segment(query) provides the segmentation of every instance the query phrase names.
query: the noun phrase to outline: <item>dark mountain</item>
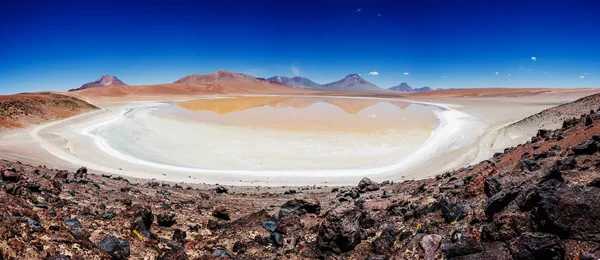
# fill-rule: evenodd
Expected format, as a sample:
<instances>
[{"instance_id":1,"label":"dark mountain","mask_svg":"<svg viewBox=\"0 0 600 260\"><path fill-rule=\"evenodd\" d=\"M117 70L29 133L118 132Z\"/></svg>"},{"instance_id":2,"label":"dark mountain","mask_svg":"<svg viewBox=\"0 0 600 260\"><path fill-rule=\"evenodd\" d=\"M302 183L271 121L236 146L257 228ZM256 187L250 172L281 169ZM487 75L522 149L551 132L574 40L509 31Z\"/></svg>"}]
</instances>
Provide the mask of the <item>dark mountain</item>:
<instances>
[{"instance_id":1,"label":"dark mountain","mask_svg":"<svg viewBox=\"0 0 600 260\"><path fill-rule=\"evenodd\" d=\"M431 87L425 86L420 88L416 88L415 87L414 92L428 92L434 90L430 88Z\"/></svg>"},{"instance_id":2,"label":"dark mountain","mask_svg":"<svg viewBox=\"0 0 600 260\"><path fill-rule=\"evenodd\" d=\"M70 91L74 91L81 90L89 88L99 87L113 85L120 85L127 86L127 85L116 77L109 75L105 75L95 81L84 84L81 87L77 88L68 90Z\"/></svg>"},{"instance_id":3,"label":"dark mountain","mask_svg":"<svg viewBox=\"0 0 600 260\"><path fill-rule=\"evenodd\" d=\"M362 92L377 91L381 91L382 89L371 83L365 80L356 74L351 74L338 81L327 84L326 83L323 87L328 90L356 91Z\"/></svg>"},{"instance_id":4,"label":"dark mountain","mask_svg":"<svg viewBox=\"0 0 600 260\"><path fill-rule=\"evenodd\" d=\"M403 92L412 92L414 91L412 87L411 87L406 83L404 82L399 85L389 88L389 90Z\"/></svg>"},{"instance_id":5,"label":"dark mountain","mask_svg":"<svg viewBox=\"0 0 600 260\"><path fill-rule=\"evenodd\" d=\"M295 77L291 78L282 76L276 76L268 79L269 81L279 83L289 87L295 88L312 89L321 89L323 86L320 84L314 82L307 78L303 77Z\"/></svg>"},{"instance_id":6,"label":"dark mountain","mask_svg":"<svg viewBox=\"0 0 600 260\"><path fill-rule=\"evenodd\" d=\"M434 90L427 86L426 86L419 88L414 88L414 89L407 84L407 83L404 82L399 85L389 88L389 90L401 92L413 93L414 92L428 92Z\"/></svg>"}]
</instances>

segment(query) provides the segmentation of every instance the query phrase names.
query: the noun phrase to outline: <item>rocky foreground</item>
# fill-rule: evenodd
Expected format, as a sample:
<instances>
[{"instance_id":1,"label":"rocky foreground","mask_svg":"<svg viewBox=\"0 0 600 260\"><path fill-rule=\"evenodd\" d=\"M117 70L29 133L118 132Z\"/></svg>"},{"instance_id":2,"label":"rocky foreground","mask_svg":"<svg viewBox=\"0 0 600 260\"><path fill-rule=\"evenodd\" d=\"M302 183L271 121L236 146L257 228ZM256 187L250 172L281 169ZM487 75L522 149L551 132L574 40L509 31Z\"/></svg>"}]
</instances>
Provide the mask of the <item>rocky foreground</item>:
<instances>
[{"instance_id":1,"label":"rocky foreground","mask_svg":"<svg viewBox=\"0 0 600 260\"><path fill-rule=\"evenodd\" d=\"M171 184L154 182L134 183L118 176L88 174L85 168L70 172L26 165L16 162L0 161L2 179L0 197L0 259L313 259L582 259L599 259L600 253L600 119L594 110L586 115L564 121L561 130L541 130L528 142L495 155L487 161L429 179L396 183L375 183L366 178L354 187L314 187L275 189L260 187L222 187L200 189L182 184ZM599 102L588 109L599 108Z\"/></svg>"}]
</instances>

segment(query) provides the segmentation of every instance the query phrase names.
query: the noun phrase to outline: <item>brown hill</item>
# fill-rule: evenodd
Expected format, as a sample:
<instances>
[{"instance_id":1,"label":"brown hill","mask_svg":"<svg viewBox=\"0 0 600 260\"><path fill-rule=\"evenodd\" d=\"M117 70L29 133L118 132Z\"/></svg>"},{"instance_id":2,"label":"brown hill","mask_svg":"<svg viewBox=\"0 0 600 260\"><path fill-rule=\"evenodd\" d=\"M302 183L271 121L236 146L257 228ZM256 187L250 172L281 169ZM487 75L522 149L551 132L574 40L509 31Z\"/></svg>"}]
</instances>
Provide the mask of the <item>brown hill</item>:
<instances>
[{"instance_id":1,"label":"brown hill","mask_svg":"<svg viewBox=\"0 0 600 260\"><path fill-rule=\"evenodd\" d=\"M291 94L314 93L310 90L298 89L290 88L280 84L242 74L224 71L220 71L215 73L204 75L195 74L183 78L171 84L162 84L142 86L107 86L99 88L90 88L78 91L66 93L66 94L83 99L87 99L97 102L109 102L133 100L167 99L172 98L190 98L206 95L247 94Z\"/></svg>"},{"instance_id":2,"label":"brown hill","mask_svg":"<svg viewBox=\"0 0 600 260\"><path fill-rule=\"evenodd\" d=\"M259 78L239 73L235 73L223 70L220 70L216 72L208 74L194 74L181 78L173 83L180 83L193 85L196 84L212 83L237 88L241 88L251 90L265 90L272 89L287 88L285 85L277 82L273 82L263 78Z\"/></svg>"},{"instance_id":3,"label":"brown hill","mask_svg":"<svg viewBox=\"0 0 600 260\"><path fill-rule=\"evenodd\" d=\"M0 96L0 129L24 127L30 125L69 117L98 108L84 101L68 96L51 93L25 93L21 94Z\"/></svg>"}]
</instances>

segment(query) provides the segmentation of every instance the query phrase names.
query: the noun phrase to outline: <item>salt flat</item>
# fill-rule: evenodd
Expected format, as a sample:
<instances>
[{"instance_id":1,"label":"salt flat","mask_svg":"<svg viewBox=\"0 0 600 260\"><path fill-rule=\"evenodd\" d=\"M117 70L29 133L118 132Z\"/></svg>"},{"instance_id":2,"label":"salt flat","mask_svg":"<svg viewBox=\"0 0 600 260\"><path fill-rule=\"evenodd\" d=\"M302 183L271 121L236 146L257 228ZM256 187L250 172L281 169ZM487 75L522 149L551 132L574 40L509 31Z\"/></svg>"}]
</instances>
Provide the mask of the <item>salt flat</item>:
<instances>
[{"instance_id":1,"label":"salt flat","mask_svg":"<svg viewBox=\"0 0 600 260\"><path fill-rule=\"evenodd\" d=\"M0 152L4 157L37 164L74 169L83 165L95 171L139 178L178 182L213 183L245 185L278 185L346 184L353 183L365 176L378 180L400 180L424 178L451 169L464 166L490 156L494 152L519 141L510 136L499 134L504 125L550 106L548 100L559 103L561 98L536 96L525 101L523 97L499 99L466 98L458 99L429 99L418 103L433 105L434 125L418 124L429 127L429 131L406 132L395 135L411 136L410 141L391 134L385 138L357 138L352 135L369 133L369 127L358 127L353 130L346 128L344 140L353 139L357 142L377 142L396 145L404 139L411 152L398 148L356 150L352 156L330 153L330 160L316 160L327 153L327 148L338 152L341 144L350 147L359 147L347 142L336 143L334 138L315 140L323 145L318 156L309 149L302 152L281 148L271 140L285 139L285 126L271 120L270 129L252 128L252 119L237 125L224 122L214 122L205 117L206 124L198 124L182 118L162 115L158 117L150 112L154 107L177 104L181 101L130 101L100 106L104 109L64 120L3 134L0 138ZM226 145L219 147L216 143L227 144L235 141L225 136L248 135L252 132L261 137L266 149L250 155L243 149ZM128 129L138 135L130 134L120 142L107 126L115 122L117 127L127 121L117 122L127 116L144 123L134 127L130 125ZM407 103L406 98L386 97L336 97L336 101L378 100ZM173 143L167 156L157 156L160 145L148 145L146 141L154 139L164 144ZM364 101L360 101L352 106L342 106L346 115L358 111L369 111ZM311 132L305 129L295 134L299 145L306 145L301 140L311 137ZM216 152L197 155L198 150L186 147L187 142L206 146L200 150ZM507 111L493 108L503 105L508 100L519 101ZM211 132L218 132L216 139L209 138L211 142L202 143L202 137ZM189 127L177 127L181 133L172 132L168 125L175 124L190 124ZM178 139L191 134L196 134L197 140ZM501 120L489 121L496 114L506 115ZM258 164L257 158L271 158L276 159ZM131 145L130 136L139 138L137 145ZM293 162L283 158L307 158ZM173 133L170 138L165 138L164 133ZM275 130L282 136L273 135Z\"/></svg>"}]
</instances>

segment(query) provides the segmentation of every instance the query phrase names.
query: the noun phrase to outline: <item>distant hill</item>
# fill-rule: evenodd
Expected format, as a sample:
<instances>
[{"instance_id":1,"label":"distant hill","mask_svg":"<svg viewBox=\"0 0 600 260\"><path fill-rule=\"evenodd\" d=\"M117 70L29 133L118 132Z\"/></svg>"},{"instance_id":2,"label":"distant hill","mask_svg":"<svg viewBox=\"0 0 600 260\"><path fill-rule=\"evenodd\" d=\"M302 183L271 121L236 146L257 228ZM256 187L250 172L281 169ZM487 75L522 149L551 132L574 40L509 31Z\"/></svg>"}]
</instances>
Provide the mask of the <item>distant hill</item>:
<instances>
[{"instance_id":1,"label":"distant hill","mask_svg":"<svg viewBox=\"0 0 600 260\"><path fill-rule=\"evenodd\" d=\"M399 85L389 88L389 90L403 92L412 92L414 91L412 87L411 87L406 83L404 82Z\"/></svg>"},{"instance_id":2,"label":"distant hill","mask_svg":"<svg viewBox=\"0 0 600 260\"><path fill-rule=\"evenodd\" d=\"M268 81L267 79L255 77L240 73L236 73L223 70L218 71L213 73L207 74L195 74L189 75L178 80L173 83L193 84L206 83L214 83L223 85L236 87L245 86L277 85L283 86L283 84L275 82Z\"/></svg>"},{"instance_id":3,"label":"distant hill","mask_svg":"<svg viewBox=\"0 0 600 260\"><path fill-rule=\"evenodd\" d=\"M98 80L84 84L81 87L77 88L68 90L70 91L74 91L86 89L90 88L108 86L112 85L116 85L127 86L127 84L126 84L117 78L117 77L109 75L105 75L101 77Z\"/></svg>"},{"instance_id":4,"label":"distant hill","mask_svg":"<svg viewBox=\"0 0 600 260\"><path fill-rule=\"evenodd\" d=\"M427 86L425 86L420 88L416 88L412 91L417 92L425 92L432 91L433 89Z\"/></svg>"},{"instance_id":5,"label":"distant hill","mask_svg":"<svg viewBox=\"0 0 600 260\"><path fill-rule=\"evenodd\" d=\"M365 80L356 74L351 74L340 80L330 83L323 86L325 90L330 90L353 91L364 92L375 91L381 91L382 89L371 83Z\"/></svg>"},{"instance_id":6,"label":"distant hill","mask_svg":"<svg viewBox=\"0 0 600 260\"><path fill-rule=\"evenodd\" d=\"M407 83L404 82L399 85L391 87L388 90L411 93L416 92L416 93L427 92L434 90L430 88L431 87L426 86L419 88L414 88L414 89L407 84Z\"/></svg>"},{"instance_id":7,"label":"distant hill","mask_svg":"<svg viewBox=\"0 0 600 260\"><path fill-rule=\"evenodd\" d=\"M323 85L316 83L309 79L304 77L295 77L291 78L282 76L276 76L274 77L268 78L269 81L279 83L289 87L295 88L314 89L322 89Z\"/></svg>"}]
</instances>

